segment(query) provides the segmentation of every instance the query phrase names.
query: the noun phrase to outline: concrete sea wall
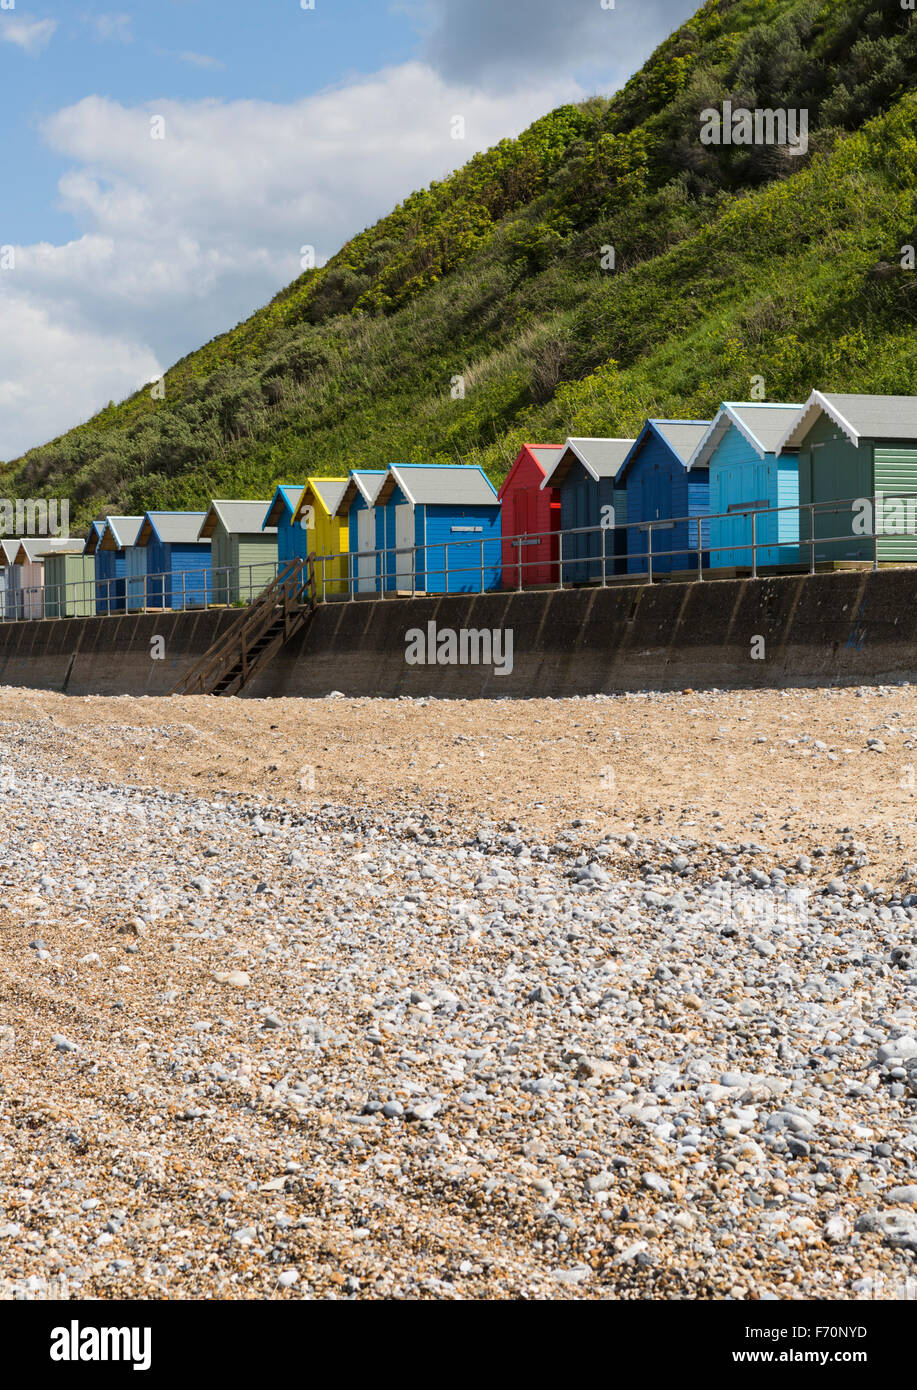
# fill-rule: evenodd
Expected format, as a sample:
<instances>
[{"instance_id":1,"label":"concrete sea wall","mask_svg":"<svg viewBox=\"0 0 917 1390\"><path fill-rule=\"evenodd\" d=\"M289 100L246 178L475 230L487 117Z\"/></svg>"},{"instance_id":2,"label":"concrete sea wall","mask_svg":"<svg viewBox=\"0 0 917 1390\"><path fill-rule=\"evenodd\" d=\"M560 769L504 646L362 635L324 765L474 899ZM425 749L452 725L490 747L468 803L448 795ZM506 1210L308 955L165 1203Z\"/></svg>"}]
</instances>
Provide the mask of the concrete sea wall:
<instances>
[{"instance_id":1,"label":"concrete sea wall","mask_svg":"<svg viewBox=\"0 0 917 1390\"><path fill-rule=\"evenodd\" d=\"M310 622L247 688L244 696L322 696L336 690L348 695L555 696L647 689L847 684L917 680L917 570L889 570L585 589L334 603L320 606ZM1 684L87 694L162 695L238 617L237 611L211 610L197 613L51 620L0 625L0 680ZM512 671L501 677L491 665L407 664L406 632L431 624L438 630L486 629L512 635ZM162 638L164 659L153 660L154 638Z\"/></svg>"}]
</instances>

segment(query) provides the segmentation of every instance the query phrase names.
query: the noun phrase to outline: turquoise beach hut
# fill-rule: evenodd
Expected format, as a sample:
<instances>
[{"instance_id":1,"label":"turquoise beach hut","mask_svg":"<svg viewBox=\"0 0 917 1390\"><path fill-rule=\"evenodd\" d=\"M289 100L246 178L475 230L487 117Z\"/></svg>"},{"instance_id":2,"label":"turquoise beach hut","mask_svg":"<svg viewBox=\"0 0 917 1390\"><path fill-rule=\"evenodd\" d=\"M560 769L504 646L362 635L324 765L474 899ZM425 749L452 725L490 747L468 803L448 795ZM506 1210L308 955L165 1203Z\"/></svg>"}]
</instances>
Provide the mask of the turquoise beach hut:
<instances>
[{"instance_id":1,"label":"turquoise beach hut","mask_svg":"<svg viewBox=\"0 0 917 1390\"><path fill-rule=\"evenodd\" d=\"M709 469L710 519L710 567L750 568L752 564L752 512L772 511L770 515L756 515L754 523L757 566L797 563L799 556L799 485L797 451L780 450L783 437L803 407L797 404L724 402L687 463L688 470Z\"/></svg>"}]
</instances>

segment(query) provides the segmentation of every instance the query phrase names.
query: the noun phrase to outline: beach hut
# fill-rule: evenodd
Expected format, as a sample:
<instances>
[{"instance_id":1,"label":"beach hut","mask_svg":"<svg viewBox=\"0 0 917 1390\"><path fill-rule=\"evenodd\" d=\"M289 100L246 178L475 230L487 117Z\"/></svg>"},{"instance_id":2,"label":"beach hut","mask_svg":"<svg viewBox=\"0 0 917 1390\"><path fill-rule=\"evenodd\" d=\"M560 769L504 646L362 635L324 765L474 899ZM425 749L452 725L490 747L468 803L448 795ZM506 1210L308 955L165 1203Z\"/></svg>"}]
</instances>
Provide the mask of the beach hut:
<instances>
[{"instance_id":1,"label":"beach hut","mask_svg":"<svg viewBox=\"0 0 917 1390\"><path fill-rule=\"evenodd\" d=\"M823 393L816 390L786 431L780 446L798 450L800 541L809 541L814 531L814 561L840 562L917 563L917 397ZM799 560L809 562L813 547L802 543Z\"/></svg>"},{"instance_id":2,"label":"beach hut","mask_svg":"<svg viewBox=\"0 0 917 1390\"><path fill-rule=\"evenodd\" d=\"M324 557L316 566L315 581L319 596L344 595L348 591L349 543L348 520L337 515L349 479L345 478L322 479L309 477L304 485L293 519L294 526L305 523L306 553Z\"/></svg>"},{"instance_id":3,"label":"beach hut","mask_svg":"<svg viewBox=\"0 0 917 1390\"><path fill-rule=\"evenodd\" d=\"M387 471L383 470L352 469L336 513L338 519L347 522L351 591L355 593L378 593L381 589L383 534L383 511L375 509L375 499Z\"/></svg>"},{"instance_id":4,"label":"beach hut","mask_svg":"<svg viewBox=\"0 0 917 1390\"><path fill-rule=\"evenodd\" d=\"M796 453L781 449L781 439L802 408L799 404L723 402L688 463L688 470L709 468L710 524L710 565L715 568L730 567L751 568L753 526L758 567L798 562L798 467ZM753 524L751 513L781 507L789 510L756 516Z\"/></svg>"},{"instance_id":5,"label":"beach hut","mask_svg":"<svg viewBox=\"0 0 917 1390\"><path fill-rule=\"evenodd\" d=\"M0 619L10 619L15 618L14 586L11 571L14 564L19 544L18 538L0 539Z\"/></svg>"},{"instance_id":6,"label":"beach hut","mask_svg":"<svg viewBox=\"0 0 917 1390\"><path fill-rule=\"evenodd\" d=\"M44 590L43 615L47 618L92 616L96 611L95 557L85 553L85 541L75 538L64 542L45 541L39 548L44 567L43 578Z\"/></svg>"},{"instance_id":7,"label":"beach hut","mask_svg":"<svg viewBox=\"0 0 917 1390\"><path fill-rule=\"evenodd\" d=\"M399 464L390 466L375 499L375 509L383 511L384 559L384 587L389 592L475 592L501 587L500 506L495 489L479 467L471 465L433 465Z\"/></svg>"},{"instance_id":8,"label":"beach hut","mask_svg":"<svg viewBox=\"0 0 917 1390\"><path fill-rule=\"evenodd\" d=\"M232 605L248 603L276 578L278 557L277 527L263 525L268 501L212 500L200 529L199 538L211 541L212 599L215 604Z\"/></svg>"},{"instance_id":9,"label":"beach hut","mask_svg":"<svg viewBox=\"0 0 917 1390\"><path fill-rule=\"evenodd\" d=\"M561 531L591 528L578 534L561 536L559 544L560 577L563 584L592 582L625 571L627 561L626 546L626 490L616 484L617 475L635 441L631 438L568 438L551 470L546 475L541 488L558 488L560 495Z\"/></svg>"},{"instance_id":10,"label":"beach hut","mask_svg":"<svg viewBox=\"0 0 917 1390\"><path fill-rule=\"evenodd\" d=\"M635 575L649 573L649 523L659 523L652 526L652 574L697 568L698 518L701 526L700 539L704 565L708 563L709 472L704 467L688 472L687 463L712 422L654 419L647 421L617 473L616 486L625 488L627 523L627 572Z\"/></svg>"},{"instance_id":11,"label":"beach hut","mask_svg":"<svg viewBox=\"0 0 917 1390\"><path fill-rule=\"evenodd\" d=\"M143 592L143 607L177 609L207 605L211 598L211 544L209 539L201 540L199 534L206 512L165 512L157 511L145 513L137 538L137 546L146 551L145 572L142 578Z\"/></svg>"},{"instance_id":12,"label":"beach hut","mask_svg":"<svg viewBox=\"0 0 917 1390\"><path fill-rule=\"evenodd\" d=\"M299 522L293 523L303 491L304 483L278 485L267 512L262 521L262 529L275 528L277 533L278 563L282 566L295 558L303 558L307 555L308 537L307 529Z\"/></svg>"},{"instance_id":13,"label":"beach hut","mask_svg":"<svg viewBox=\"0 0 917 1390\"><path fill-rule=\"evenodd\" d=\"M523 444L498 493L501 509L502 559L502 587L511 588L557 583L558 532L561 524L561 502L557 487L542 488L543 481L563 451L563 445Z\"/></svg>"},{"instance_id":14,"label":"beach hut","mask_svg":"<svg viewBox=\"0 0 917 1390\"><path fill-rule=\"evenodd\" d=\"M107 615L125 611L128 579L129 562L133 552L134 597L136 608L142 608L142 576L145 571L146 550L136 545L143 516L119 516L106 517L101 522L94 522L86 543L86 552L94 556L96 588L96 612ZM94 540L94 530L101 527L98 540Z\"/></svg>"},{"instance_id":15,"label":"beach hut","mask_svg":"<svg viewBox=\"0 0 917 1390\"><path fill-rule=\"evenodd\" d=\"M44 614L43 585L44 575L43 550L48 548L50 543L48 537L29 537L16 539L12 562L9 568L9 584L12 607L12 616L20 620L41 618Z\"/></svg>"},{"instance_id":16,"label":"beach hut","mask_svg":"<svg viewBox=\"0 0 917 1390\"><path fill-rule=\"evenodd\" d=\"M104 532L106 524L106 518L103 517L92 521L90 525L88 534L84 542L84 554L94 556L97 552L98 544Z\"/></svg>"}]
</instances>

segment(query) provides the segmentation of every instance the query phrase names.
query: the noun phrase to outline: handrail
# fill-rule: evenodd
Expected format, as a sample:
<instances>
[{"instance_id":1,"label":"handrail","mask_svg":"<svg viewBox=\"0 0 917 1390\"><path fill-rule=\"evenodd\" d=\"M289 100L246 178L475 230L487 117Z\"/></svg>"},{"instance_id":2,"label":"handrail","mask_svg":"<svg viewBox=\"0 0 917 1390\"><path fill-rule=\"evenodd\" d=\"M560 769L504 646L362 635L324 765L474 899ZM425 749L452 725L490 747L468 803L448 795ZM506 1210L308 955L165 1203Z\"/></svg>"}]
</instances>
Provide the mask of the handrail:
<instances>
[{"instance_id":1,"label":"handrail","mask_svg":"<svg viewBox=\"0 0 917 1390\"><path fill-rule=\"evenodd\" d=\"M289 635L292 609L302 607L303 593L309 595L309 606L314 605L314 557L297 557L287 563L275 579L239 617L213 646L178 681L169 694L200 692L205 694L210 681L241 664L243 684L249 673L249 658L251 649L276 620L278 607L282 608L285 636ZM234 658L230 666L226 664L230 657ZM307 579L302 583L304 570Z\"/></svg>"},{"instance_id":2,"label":"handrail","mask_svg":"<svg viewBox=\"0 0 917 1390\"><path fill-rule=\"evenodd\" d=\"M764 552L794 549L814 574L817 546L826 548L848 542L872 542L872 553L862 558L879 567L879 537L897 535L895 529L878 529L877 502L913 504L917 491L766 507L744 506L725 512L533 532L460 538L447 536L436 542L305 557L311 602L344 596L352 602L367 593L383 599L395 592L424 592L430 579L441 579L448 590L462 574L474 576L463 591L484 590L492 574L501 588L508 571L520 589L533 569L548 567L554 575L545 582L563 589L571 572L608 583L609 568L626 565L625 579L651 581L658 575L660 558L687 557L684 567L700 581L726 566L710 564L710 556L725 551L741 553L755 578ZM246 623L266 591L254 596L255 571L269 570L274 576L267 589L275 591L294 561L279 567L274 560L253 565L79 581L65 585L10 585L9 578L18 567L0 568L0 621L29 621L101 614L120 615L208 608L216 592L250 593L249 607L240 614L239 625ZM873 508L870 525L842 535L815 536L816 518L845 513L865 502ZM797 537L767 537L765 522L786 512L800 517ZM616 555L598 538L635 532L645 538L645 545ZM654 550L654 535L685 526L688 546ZM751 538L721 539L714 534L720 522L750 521ZM571 555L569 542L582 535L596 538L584 554ZM537 558L523 558L523 548L537 545L542 552ZM359 574L362 560L371 559L370 574ZM316 564L322 563L321 584L316 584ZM903 533L917 538L917 514L914 528ZM552 542L550 555L544 554L543 542ZM151 594L158 602L148 609Z\"/></svg>"}]
</instances>

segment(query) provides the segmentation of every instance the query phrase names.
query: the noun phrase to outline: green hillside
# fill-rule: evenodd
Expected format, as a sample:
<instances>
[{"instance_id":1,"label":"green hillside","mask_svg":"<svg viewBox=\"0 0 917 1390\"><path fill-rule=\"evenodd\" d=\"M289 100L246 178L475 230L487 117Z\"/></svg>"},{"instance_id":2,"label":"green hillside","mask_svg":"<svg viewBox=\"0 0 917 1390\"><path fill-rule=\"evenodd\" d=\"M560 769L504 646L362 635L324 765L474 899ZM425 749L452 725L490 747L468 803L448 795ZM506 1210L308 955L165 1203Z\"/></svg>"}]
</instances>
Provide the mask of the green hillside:
<instances>
[{"instance_id":1,"label":"green hillside","mask_svg":"<svg viewBox=\"0 0 917 1390\"><path fill-rule=\"evenodd\" d=\"M917 392L917 272L901 269L900 247L917 241L917 67L917 20L895 0L709 0L614 97L561 108L406 202L348 243L323 269L306 273L245 322L179 362L168 372L161 402L144 390L2 469L5 495L69 495L82 522L104 510L199 506L212 496L267 496L277 482L406 460L478 462L498 482L524 439L559 440L569 434L634 434L646 415L709 417L722 399L748 397L753 376L763 376L767 399L804 399L810 389ZM705 146L699 141L701 110L729 98L739 107L808 109L810 151L802 158L772 146ZM615 249L615 270L602 268L603 248ZM452 381L464 377L464 399L453 399Z\"/></svg>"}]
</instances>

